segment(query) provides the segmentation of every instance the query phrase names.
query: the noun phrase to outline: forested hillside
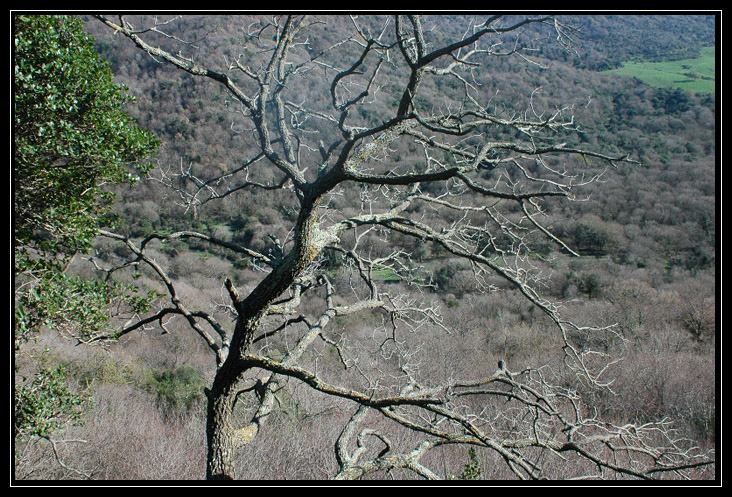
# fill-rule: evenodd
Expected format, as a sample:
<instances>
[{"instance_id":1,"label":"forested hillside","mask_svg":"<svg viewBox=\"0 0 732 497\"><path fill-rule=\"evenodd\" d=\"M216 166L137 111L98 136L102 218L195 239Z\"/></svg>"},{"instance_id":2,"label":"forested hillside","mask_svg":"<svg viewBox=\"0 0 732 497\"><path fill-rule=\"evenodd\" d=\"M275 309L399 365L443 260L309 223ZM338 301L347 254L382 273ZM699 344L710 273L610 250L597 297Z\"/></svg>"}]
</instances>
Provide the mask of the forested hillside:
<instances>
[{"instance_id":1,"label":"forested hillside","mask_svg":"<svg viewBox=\"0 0 732 497\"><path fill-rule=\"evenodd\" d=\"M631 60L660 61L692 58L715 42L715 16L647 16L578 16L559 19L575 28L560 42L531 24L518 37L535 48L511 56L487 57L480 70L466 72L463 80L426 79L413 103L415 112L462 105L451 98L468 86L482 96L498 120L525 116L572 115L572 126L539 139L562 139L561 148L631 158L608 166L591 165L592 156L570 156L568 164L587 170L577 181L594 180L570 200L549 198L542 206L542 222L562 243L528 228L519 208L507 211L505 227L528 234L519 238L509 229L494 234L481 253L496 259L514 249L518 239L532 250L526 261L536 272L536 294L560 305L564 318L606 328L596 334L577 330L570 343L617 355L603 378L611 379L611 388L596 390L570 376L549 318L516 287L478 271L473 260L457 257L442 245L382 229L365 230L357 246L375 262L369 277L386 291L440 307L440 327L417 324L403 343L393 336L398 326L375 311L332 318L333 331L301 360L315 370L337 375L339 359L357 372L353 384L372 375L370 354L380 354L391 368L384 376L412 373L412 359L427 378L450 379L490 374L499 358L518 371L550 365L562 385L577 391L597 415L616 424L673 420L679 435L713 457L716 435L716 252L717 242L716 96L648 86L639 80L601 73ZM137 242L150 235L194 231L275 259L290 245L299 211L295 196L284 196L278 173L258 168L247 111L214 81L192 77L140 48L89 15L84 28L96 38L96 48L137 101L126 108L139 124L162 140L153 170L134 186L117 186L115 233ZM39 364L65 364L77 387L84 389L95 399L82 424L69 425L61 438L85 443L57 443L53 451L41 441L24 445L16 466L16 478L62 479L85 475L95 479L200 479L206 468L206 393L216 370L211 351L181 316L165 316L113 341L83 346L49 331L36 341L34 359L15 358L21 368L35 369ZM342 399L325 398L291 378L275 396L278 408L255 443L244 446L236 459L241 479L320 479L332 477L342 463L332 449L354 409ZM150 244L155 260L177 286L178 297L232 329L236 313L228 298L229 281L244 295L261 279L265 268L247 252L227 250L198 237L179 237ZM176 46L180 56L236 72L238 62L259 56L245 39L267 17L243 15L160 16L162 34L144 33L163 47ZM159 292L162 308L166 286L118 240L100 236L92 253L75 257L73 271L90 278L102 278L101 268L128 265L114 277ZM330 103L329 65L310 67L324 76L288 82L288 119L305 136L322 135L326 148L337 136L315 117L299 111L299 106ZM490 456L458 445L431 455L430 466L448 478L512 479L516 476ZM355 107L350 117L363 127L376 126L384 113L397 106L406 78L399 65L384 63L372 105ZM384 190L361 185L327 198L328 219L356 218L369 198L388 198ZM332 285L359 294L358 273L345 250L324 251L317 264ZM302 51L313 56L353 34L350 17L323 15ZM463 38L470 16L425 16L425 31L438 41ZM395 169L414 167L429 156L420 144L401 141L390 147L388 157ZM273 332L255 345L276 362L285 357L295 340ZM413 219L438 225L445 214L429 205L416 204L406 209ZM296 148L311 175L318 172L320 153L304 139ZM375 351L339 358L347 344L375 343ZM240 401L242 418L257 408L254 386ZM523 138L518 130L505 128L490 137L495 143ZM423 195L450 200L439 183L421 185ZM567 477L563 464L555 461L541 468L549 478ZM715 465L703 465L690 475L694 479L715 479ZM383 470L370 478L414 478L408 470ZM498 170L487 167L479 175L486 184L501 182ZM395 430L389 443L409 445L411 434ZM383 20L363 18L362 29L377 33ZM409 257L389 259L393 246ZM233 177L232 170L248 171L244 181ZM150 25L150 20L129 19L133 26ZM509 48L513 37L501 41L500 49ZM434 161L453 161L447 152ZM548 161L547 167L557 169L565 164Z\"/></svg>"},{"instance_id":2,"label":"forested hillside","mask_svg":"<svg viewBox=\"0 0 732 497\"><path fill-rule=\"evenodd\" d=\"M537 57L538 66L511 59L493 60L491 70L478 75L483 92L494 97L492 104L509 108L530 98L544 109L573 106L579 126L573 144L590 144L603 150L626 152L641 162L640 166L622 168L607 174L606 181L593 192L588 202L563 205L572 213L571 226L563 229L568 244L589 255L611 255L614 260L671 272L676 268L693 271L714 266L715 117L714 94L695 95L676 90L654 89L625 78L608 78L594 71L578 70L554 59ZM108 44L109 34L91 24L98 37L101 54L113 63L113 70L138 99L129 109L143 127L167 138L160 162L166 168L224 168L224 164L236 164L243 154L237 146L236 110L207 83L198 83L129 45ZM580 17L581 34L573 53L555 48L556 58L567 59L572 66L583 66L596 58L612 61L609 55L655 59L663 49L667 58L685 57L698 52L699 47L713 44L714 29L709 18L688 16L668 18L623 17L604 19ZM189 220L202 224L225 225L241 222L242 215L265 219L263 223L249 222L247 229L267 224L267 209L228 206L226 200L209 213L204 208L194 214L190 208L183 216L174 201L150 208L156 183L149 182L126 193L123 208L141 210L123 218L131 230L162 226L177 227L190 226ZM179 27L181 36L195 28L206 32L215 28L205 39L221 57L236 56L235 33L238 24L206 17L185 19ZM303 89L303 98L316 98L310 89ZM560 213L558 223L569 219L569 212ZM328 89L324 87L321 98L326 98ZM312 51L319 48L314 41Z\"/></svg>"}]
</instances>

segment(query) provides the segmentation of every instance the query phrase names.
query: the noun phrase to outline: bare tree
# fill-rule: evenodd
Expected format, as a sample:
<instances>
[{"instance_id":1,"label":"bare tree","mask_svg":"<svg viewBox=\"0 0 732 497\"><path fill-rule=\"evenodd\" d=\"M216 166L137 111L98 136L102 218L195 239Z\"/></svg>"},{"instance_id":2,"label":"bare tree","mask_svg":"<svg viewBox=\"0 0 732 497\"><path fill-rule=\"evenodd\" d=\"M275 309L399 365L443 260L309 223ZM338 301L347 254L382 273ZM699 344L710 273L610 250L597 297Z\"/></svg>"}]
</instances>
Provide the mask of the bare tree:
<instances>
[{"instance_id":1,"label":"bare tree","mask_svg":"<svg viewBox=\"0 0 732 497\"><path fill-rule=\"evenodd\" d=\"M334 442L339 477L348 480L400 467L426 479L442 477L424 461L435 448L459 444L484 448L501 459L518 478L542 478L548 459L567 462L567 476L581 478L629 477L647 479L676 474L704 463L666 421L615 425L601 420L573 387L558 379L548 365L505 365L481 375L455 364L449 378L440 382L421 376L414 336L443 332L446 340L459 340L429 298L434 281L415 263L408 247L429 246L470 266L477 286L489 291L504 284L517 290L550 319L567 366L587 388L608 388L607 369L616 359L586 347L577 337L612 329L586 327L563 319L558 305L540 296L541 265L531 248L541 237L574 254L545 224L544 206L555 199L576 199L577 192L629 157L578 149L559 142L576 128L571 107L547 110L530 98L526 110L511 112L483 94L478 78L491 57L518 56L533 64L528 49L551 38L569 47L573 31L552 17L506 18L494 15L466 24L463 34L447 41L436 22L411 15L380 18L345 17L351 34L316 48L313 42L329 19L289 16L256 19L244 28L240 56L229 56L220 68L167 30L172 20L96 17L157 60L219 85L240 109L244 158L240 165L216 176L187 168L158 170L158 180L176 189L187 210L256 188L275 189L298 209L285 240L270 237L268 252L194 232L153 233L138 242L107 230L101 234L125 244L133 256L121 267L148 265L168 290L169 303L155 313L126 322L112 339L179 314L216 354L216 375L207 395L208 479L234 479L236 450L252 442L277 406L279 391L296 381L314 390L350 402L354 410ZM224 285L235 317L234 329L214 313L194 308L180 297L175 282L148 251L154 242L193 237L250 258L263 277L246 293L227 278ZM338 334L332 322L365 312L384 338L367 343ZM399 447L380 426L388 421L411 431L419 440L410 447ZM327 356L339 363L328 367L308 359L309 350L322 341L338 353ZM281 355L268 354L265 344L286 334L290 345ZM245 397L256 402L256 410L244 421L234 410ZM353 276L337 280L322 262L326 256L339 261L339 270ZM377 276L386 271L413 286L386 287ZM293 88L323 88L323 99Z\"/></svg>"}]
</instances>

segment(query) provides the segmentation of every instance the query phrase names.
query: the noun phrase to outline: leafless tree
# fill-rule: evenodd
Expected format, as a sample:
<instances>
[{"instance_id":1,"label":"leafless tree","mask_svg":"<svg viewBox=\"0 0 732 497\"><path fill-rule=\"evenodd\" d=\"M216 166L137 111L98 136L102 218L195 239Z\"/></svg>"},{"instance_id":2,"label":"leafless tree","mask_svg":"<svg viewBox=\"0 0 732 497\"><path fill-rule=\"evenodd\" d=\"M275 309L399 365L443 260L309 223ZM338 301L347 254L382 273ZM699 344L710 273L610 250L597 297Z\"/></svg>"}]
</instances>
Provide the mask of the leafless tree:
<instances>
[{"instance_id":1,"label":"leafless tree","mask_svg":"<svg viewBox=\"0 0 732 497\"><path fill-rule=\"evenodd\" d=\"M351 34L314 48L315 33L331 20L294 15L246 20L239 56L229 55L224 66L216 67L169 30L172 20L100 16L96 18L154 58L194 77L216 82L238 108L244 157L240 165L215 176L183 166L157 170L158 180L176 189L187 209L198 209L205 203L258 188L275 189L298 209L285 240L271 236L267 252L195 232L155 233L136 241L107 230L101 234L126 245L133 256L110 273L132 265L150 267L167 289L169 300L160 310L125 323L111 339L181 315L216 355L216 375L207 395L208 479L232 479L238 473L233 461L238 448L252 443L278 404L279 391L296 382L353 404L353 412L334 441L339 479L358 478L400 467L428 479L446 477L423 461L433 449L456 444L481 447L496 455L519 478L542 478L548 459L567 462L567 478L627 477L645 479L677 475L704 463L667 422L617 424L606 422L546 365L504 364L481 375L455 364L448 380L439 382L421 376L414 337L428 333L445 333L445 340L458 340L425 290L434 283L399 242L412 239L470 265L476 285L488 291L503 285L516 289L551 321L566 365L586 388L609 388L607 369L616 359L584 346L577 336L613 330L587 327L563 319L558 305L542 297L538 290L543 268L531 248L539 236L557 245L559 250L574 254L544 223L544 205L556 199L575 199L578 191L629 158L576 148L560 141L576 128L571 107L546 109L531 97L525 110L511 112L482 92L478 77L492 57L519 56L531 64L531 44L555 41L570 46L573 31L553 17L527 16L520 19L489 16L466 24L463 34L447 41L436 20L411 15L377 18L345 17ZM250 292L242 292L229 278L224 283L235 325L183 301L167 271L149 254L153 243L192 237L250 258L263 275ZM333 321L365 312L385 337L368 343L338 334ZM406 449L393 442L378 422L393 422L421 438ZM316 343L332 346L334 367L306 359ZM324 255L340 260L340 269L354 276L338 283L322 264ZM421 292L383 284L377 276L387 270ZM290 346L280 355L267 354L266 343L287 334ZM245 398L257 403L248 419L235 415L235 406ZM326 99L293 90L308 87L323 88ZM384 240L377 251L368 239ZM333 208L333 198L349 208Z\"/></svg>"}]
</instances>

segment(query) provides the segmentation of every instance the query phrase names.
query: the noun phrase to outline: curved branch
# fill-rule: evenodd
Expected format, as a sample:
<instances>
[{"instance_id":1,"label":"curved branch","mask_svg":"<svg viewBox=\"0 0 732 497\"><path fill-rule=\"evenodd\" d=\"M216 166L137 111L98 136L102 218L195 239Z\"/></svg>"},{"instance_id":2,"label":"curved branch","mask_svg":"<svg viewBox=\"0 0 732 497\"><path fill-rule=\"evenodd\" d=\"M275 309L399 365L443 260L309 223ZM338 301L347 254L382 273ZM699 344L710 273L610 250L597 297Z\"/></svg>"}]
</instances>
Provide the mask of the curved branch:
<instances>
[{"instance_id":1,"label":"curved branch","mask_svg":"<svg viewBox=\"0 0 732 497\"><path fill-rule=\"evenodd\" d=\"M351 400L368 407L381 408L404 405L419 406L423 407L435 404L441 404L442 400L423 396L395 396L376 398L370 395L354 390L327 383L322 380L315 374L310 371L300 367L279 362L266 357L250 354L246 354L241 357L240 362L242 370L255 367L267 370L277 374L298 379L312 388L326 394Z\"/></svg>"},{"instance_id":2,"label":"curved branch","mask_svg":"<svg viewBox=\"0 0 732 497\"><path fill-rule=\"evenodd\" d=\"M176 311L184 316L190 325L204 340L208 346L216 355L218 364L222 364L228 353L228 343L227 336L222 327L217 324L210 315L204 313L192 312L187 307L180 299L171 279L157 262L144 253L145 245L151 240L161 235L151 235L144 240L138 247L129 239L121 235L104 230L99 230L99 234L103 236L124 242L132 253L136 255L138 261L143 261L154 270L166 287ZM215 323L214 329L219 333L221 340L220 344L206 331L200 326L196 319L198 317L202 317L210 323ZM159 315L156 319L162 318L164 315Z\"/></svg>"},{"instance_id":3,"label":"curved branch","mask_svg":"<svg viewBox=\"0 0 732 497\"><path fill-rule=\"evenodd\" d=\"M194 76L203 77L213 80L219 83L237 100L242 103L250 113L257 130L261 146L261 150L268 159L272 163L281 170L299 187L305 183L303 174L292 163L282 159L274 150L272 145L273 141L265 119L265 109L270 90L272 74L272 69L275 65L283 64L294 35L300 27L300 23L294 23L288 22L269 63L270 70L265 73L267 77L258 79L259 83L259 90L256 97L248 97L228 75L209 69L183 57L176 56L158 47L153 47L140 38L128 23L121 18L119 25L102 15L94 16L108 26L132 40L137 46L154 57L159 57L176 67ZM286 137L282 135L283 143L287 144Z\"/></svg>"}]
</instances>

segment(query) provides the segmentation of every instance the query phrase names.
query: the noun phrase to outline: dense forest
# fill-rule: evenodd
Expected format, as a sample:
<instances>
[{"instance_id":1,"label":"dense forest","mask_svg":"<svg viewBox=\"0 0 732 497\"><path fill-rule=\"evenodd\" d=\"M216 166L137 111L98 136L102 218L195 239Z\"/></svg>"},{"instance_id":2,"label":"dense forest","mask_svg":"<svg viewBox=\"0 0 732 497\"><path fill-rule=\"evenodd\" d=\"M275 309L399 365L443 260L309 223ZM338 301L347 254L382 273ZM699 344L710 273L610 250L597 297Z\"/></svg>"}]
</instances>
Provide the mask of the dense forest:
<instances>
[{"instance_id":1,"label":"dense forest","mask_svg":"<svg viewBox=\"0 0 732 497\"><path fill-rule=\"evenodd\" d=\"M715 46L717 25L714 15L583 15L559 19L577 28L570 47L543 39L525 56L491 57L469 82L489 99L496 116L570 109L576 126L562 137L568 147L629 156L633 161L594 172L598 178L571 201L547 201L543 221L566 246L530 236L532 259L543 275L536 285L541 296L561 303L564 315L602 326L612 324L624 339L620 361L611 367L612 389L582 391L586 402L600 415L619 422L671 419L679 433L703 451L714 451L717 437L716 316L718 222L716 196L716 97L672 88L654 88L635 78L622 78L602 73L630 60L663 61L694 58L703 47ZM179 318L110 343L79 346L76 341L52 332L42 334L15 363L20 370L32 371L42 364L64 364L77 388L89 394L90 404L80 423L69 424L52 448L43 438L16 443L16 479L69 479L84 475L94 479L200 479L205 468L205 393L215 371L210 352ZM213 82L196 79L147 54L90 16L84 17L86 30L96 38L96 49L136 100L126 107L136 122L162 140L154 169L133 187L115 187L115 232L135 240L157 233L191 230L271 255L275 238L286 240L298 210L275 189L248 189L241 195L230 192L225 174L253 155L242 147L249 132L240 107ZM421 337L428 352L422 367L436 377L450 376L452 363L473 371L502 358L519 369L544 362L562 368L545 316L513 287L493 281L477 286L474 266L447 253L441 246L374 230L360 242L376 256L395 243L409 253L410 268L385 268L375 277L379 284L438 303L444 326L454 332L448 341L434 330ZM244 479L324 479L338 469L331 449L351 409L292 383L277 399L279 409L256 445L246 445L237 459ZM180 238L155 245L155 259L179 285L181 297L231 324L233 309L226 304L224 281L228 278L241 289L251 289L263 270L251 258L192 238ZM157 41L186 40L183 50L225 67L246 53L242 32L265 16L184 15L164 25L169 37L158 36ZM512 479L513 475L473 449L446 448L432 463L449 478ZM75 257L73 270L91 278L100 276L93 263L114 265L131 257L125 246L100 237L92 254ZM346 35L351 22L347 16L323 15L318 37L308 38L308 52L315 54ZM372 342L383 318L369 313L335 320L337 334ZM450 39L460 39L469 16L425 16L425 29ZM334 250L319 261L335 285L352 285L343 257ZM428 108L456 89L437 78L423 85L415 105ZM399 94L383 84L376 102L356 117L371 126L381 110L390 108ZM353 190L327 200L332 211L349 217L353 200L367 191ZM398 144L390 159L406 166L422 159L420 147ZM289 88L304 101L328 102L330 87ZM145 290L161 288L152 274L141 269L127 278ZM586 338L602 350L621 350L612 332ZM270 357L281 357L289 345L284 338L263 344ZM325 343L307 359L315 363L339 350ZM700 466L694 478L715 479L714 466ZM251 182L277 183L272 173L252 173ZM384 471L374 478L413 478L409 472ZM512 242L508 234L490 241L497 250ZM520 36L530 40L542 34L530 25ZM562 466L545 468L549 477L562 478ZM440 215L424 207L420 218L428 220ZM317 121L302 126L326 134ZM495 140L516 138L504 132Z\"/></svg>"}]
</instances>

